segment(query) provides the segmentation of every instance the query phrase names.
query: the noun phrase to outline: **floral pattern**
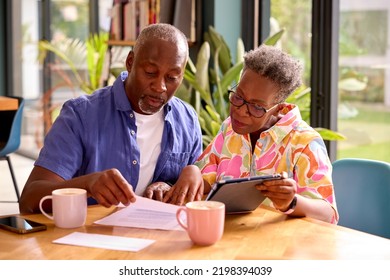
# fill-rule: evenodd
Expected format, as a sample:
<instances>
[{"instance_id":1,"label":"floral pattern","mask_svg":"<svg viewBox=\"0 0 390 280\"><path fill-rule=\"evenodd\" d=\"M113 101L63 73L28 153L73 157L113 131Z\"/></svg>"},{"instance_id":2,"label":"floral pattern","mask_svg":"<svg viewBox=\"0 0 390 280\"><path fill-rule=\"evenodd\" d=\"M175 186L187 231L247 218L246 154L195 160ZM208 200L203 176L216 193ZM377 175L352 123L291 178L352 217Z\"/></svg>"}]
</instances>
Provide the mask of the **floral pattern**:
<instances>
[{"instance_id":1,"label":"floral pattern","mask_svg":"<svg viewBox=\"0 0 390 280\"><path fill-rule=\"evenodd\" d=\"M249 135L241 135L234 132L231 125L230 117L225 120L221 126L220 131L198 159L196 165L200 168L204 178L212 185L219 180L285 172L297 182L297 194L315 199L324 199L335 209L334 224L338 219L336 204L332 180L332 166L323 141L320 135L302 119L298 107L292 104L286 104L280 112L283 116L273 127L261 133L253 153ZM263 203L271 205L271 201L267 199Z\"/></svg>"}]
</instances>

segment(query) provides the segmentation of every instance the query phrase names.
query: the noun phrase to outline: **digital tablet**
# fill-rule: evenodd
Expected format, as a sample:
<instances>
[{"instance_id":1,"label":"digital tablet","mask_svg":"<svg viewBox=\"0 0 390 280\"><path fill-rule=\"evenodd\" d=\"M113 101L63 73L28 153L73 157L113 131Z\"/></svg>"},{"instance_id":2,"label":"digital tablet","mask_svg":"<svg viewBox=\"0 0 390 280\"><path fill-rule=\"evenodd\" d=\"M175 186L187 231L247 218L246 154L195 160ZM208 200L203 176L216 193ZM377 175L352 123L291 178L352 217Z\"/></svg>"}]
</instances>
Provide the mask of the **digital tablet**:
<instances>
[{"instance_id":1,"label":"digital tablet","mask_svg":"<svg viewBox=\"0 0 390 280\"><path fill-rule=\"evenodd\" d=\"M260 191L256 189L256 185L260 184L266 180L275 180L283 178L281 174L274 174L272 175L267 175L233 179L226 180L222 180L216 183L212 188L206 199L207 200L219 201L225 203L226 214L245 213L254 211L263 201L266 197L262 195Z\"/></svg>"}]
</instances>

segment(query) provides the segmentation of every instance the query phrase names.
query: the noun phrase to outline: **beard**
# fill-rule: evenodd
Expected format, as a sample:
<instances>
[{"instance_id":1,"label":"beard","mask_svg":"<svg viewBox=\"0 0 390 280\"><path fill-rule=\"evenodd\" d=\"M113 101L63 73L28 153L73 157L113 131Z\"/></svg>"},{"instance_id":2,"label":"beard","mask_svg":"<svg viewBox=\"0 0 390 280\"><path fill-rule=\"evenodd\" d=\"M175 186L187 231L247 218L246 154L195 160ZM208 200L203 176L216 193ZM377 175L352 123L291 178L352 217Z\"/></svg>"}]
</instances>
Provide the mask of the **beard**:
<instances>
[{"instance_id":1,"label":"beard","mask_svg":"<svg viewBox=\"0 0 390 280\"><path fill-rule=\"evenodd\" d=\"M166 99L165 101L163 98L147 96L148 95L142 95L139 100L138 103L139 108L142 112L143 113L149 115L154 114L158 112L163 108L166 103Z\"/></svg>"}]
</instances>

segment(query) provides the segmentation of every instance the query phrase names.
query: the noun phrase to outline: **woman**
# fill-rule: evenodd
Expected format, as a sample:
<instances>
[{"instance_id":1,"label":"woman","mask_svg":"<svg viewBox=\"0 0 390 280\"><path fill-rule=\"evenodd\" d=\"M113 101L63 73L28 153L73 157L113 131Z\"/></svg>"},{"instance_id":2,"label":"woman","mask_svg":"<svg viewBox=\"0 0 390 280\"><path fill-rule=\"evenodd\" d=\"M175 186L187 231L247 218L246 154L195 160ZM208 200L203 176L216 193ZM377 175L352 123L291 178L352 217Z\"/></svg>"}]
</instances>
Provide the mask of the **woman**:
<instances>
[{"instance_id":1,"label":"woman","mask_svg":"<svg viewBox=\"0 0 390 280\"><path fill-rule=\"evenodd\" d=\"M208 192L213 184L219 180L277 173L285 174L283 179L265 182L257 187L267 198L264 203L271 205L283 213L293 216L306 216L332 223L337 223L338 217L331 174L332 168L323 140L320 135L301 118L299 109L296 105L285 103L286 98L297 88L301 85L302 65L276 47L262 45L244 55L244 66L240 81L229 93L229 99L231 104L230 115L223 123L219 132L195 163L199 168L204 180L204 186L195 180L196 184L188 185L189 189L171 190L163 201L177 200L181 193L194 192Z\"/></svg>"}]
</instances>

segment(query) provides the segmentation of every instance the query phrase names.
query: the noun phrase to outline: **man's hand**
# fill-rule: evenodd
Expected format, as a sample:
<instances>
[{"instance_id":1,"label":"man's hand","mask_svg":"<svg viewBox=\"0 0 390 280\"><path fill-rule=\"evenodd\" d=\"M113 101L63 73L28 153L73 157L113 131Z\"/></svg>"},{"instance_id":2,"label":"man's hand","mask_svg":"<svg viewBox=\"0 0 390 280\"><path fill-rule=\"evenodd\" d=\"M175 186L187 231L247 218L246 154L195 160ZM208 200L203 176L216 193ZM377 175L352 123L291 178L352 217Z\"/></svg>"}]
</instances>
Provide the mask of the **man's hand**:
<instances>
[{"instance_id":1,"label":"man's hand","mask_svg":"<svg viewBox=\"0 0 390 280\"><path fill-rule=\"evenodd\" d=\"M131 185L125 180L120 172L116 169L111 169L96 173L89 175L90 179L86 188L89 193L97 200L97 202L105 207L109 207L113 205L117 205L121 203L126 206L130 204L135 202L136 198L135 194Z\"/></svg>"}]
</instances>

